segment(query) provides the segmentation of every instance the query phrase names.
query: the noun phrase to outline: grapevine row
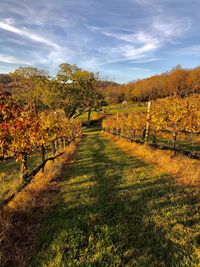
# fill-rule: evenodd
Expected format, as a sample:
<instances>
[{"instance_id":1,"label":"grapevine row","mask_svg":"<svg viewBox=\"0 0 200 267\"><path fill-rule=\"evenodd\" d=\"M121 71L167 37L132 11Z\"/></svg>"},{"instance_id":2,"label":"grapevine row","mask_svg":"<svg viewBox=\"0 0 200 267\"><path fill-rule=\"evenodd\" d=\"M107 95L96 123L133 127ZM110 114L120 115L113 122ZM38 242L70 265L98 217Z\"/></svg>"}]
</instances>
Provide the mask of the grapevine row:
<instances>
[{"instance_id":1,"label":"grapevine row","mask_svg":"<svg viewBox=\"0 0 200 267\"><path fill-rule=\"evenodd\" d=\"M153 137L153 143L156 144L156 138L159 132L163 131L172 132L173 134L173 147L176 152L176 145L178 136L180 132L200 134L200 95L195 95L189 98L171 97L156 100L151 104L150 115L148 121L150 128L149 134ZM127 138L134 139L136 135L140 135L142 140L144 141L146 132L147 120L147 113L130 113L128 114L117 114L109 117L104 120L102 124L103 129L108 132L125 136ZM148 135L146 140L148 142Z\"/></svg>"},{"instance_id":2,"label":"grapevine row","mask_svg":"<svg viewBox=\"0 0 200 267\"><path fill-rule=\"evenodd\" d=\"M50 148L55 156L58 151L58 146L64 149L66 145L73 141L76 138L80 137L81 133L81 125L79 121L75 120L70 120L67 118L62 110L46 110L38 113L34 107L30 105L21 107L15 103L11 96L1 94L0 111L0 143L2 158L13 157L20 163L20 174L19 174L21 183L24 183L28 176L27 169L27 157L32 151L41 150L42 162L46 162L46 150Z\"/></svg>"}]
</instances>

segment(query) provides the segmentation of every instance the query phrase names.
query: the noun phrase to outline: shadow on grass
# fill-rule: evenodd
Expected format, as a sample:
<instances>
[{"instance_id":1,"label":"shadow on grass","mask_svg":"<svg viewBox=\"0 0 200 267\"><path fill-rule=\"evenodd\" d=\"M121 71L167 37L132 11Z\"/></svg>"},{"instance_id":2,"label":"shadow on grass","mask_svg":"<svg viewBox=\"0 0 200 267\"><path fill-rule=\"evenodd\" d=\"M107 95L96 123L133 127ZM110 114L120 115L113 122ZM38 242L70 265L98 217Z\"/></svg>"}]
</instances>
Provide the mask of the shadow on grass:
<instances>
[{"instance_id":1,"label":"shadow on grass","mask_svg":"<svg viewBox=\"0 0 200 267\"><path fill-rule=\"evenodd\" d=\"M13 158L2 162L0 162L0 203L9 198L12 194L18 190L21 184L20 183L19 175L20 165L14 158ZM36 151L31 153L28 157L27 166L28 164L28 172L30 172L36 168L42 162L40 152Z\"/></svg>"},{"instance_id":2,"label":"shadow on grass","mask_svg":"<svg viewBox=\"0 0 200 267\"><path fill-rule=\"evenodd\" d=\"M157 266L181 266L196 266L198 259L193 255L194 247L198 246L199 239L198 232L199 223L198 214L198 205L199 201L197 189L190 187L185 188L174 184L173 179L167 175L158 173L148 164L136 158L129 156L95 133L86 136L80 147L77 160L68 170L63 170L62 185L61 193L46 220L36 244L36 252L33 258L32 266ZM64 176L67 181L63 181ZM194 205L192 199L196 201Z\"/></svg>"}]
</instances>

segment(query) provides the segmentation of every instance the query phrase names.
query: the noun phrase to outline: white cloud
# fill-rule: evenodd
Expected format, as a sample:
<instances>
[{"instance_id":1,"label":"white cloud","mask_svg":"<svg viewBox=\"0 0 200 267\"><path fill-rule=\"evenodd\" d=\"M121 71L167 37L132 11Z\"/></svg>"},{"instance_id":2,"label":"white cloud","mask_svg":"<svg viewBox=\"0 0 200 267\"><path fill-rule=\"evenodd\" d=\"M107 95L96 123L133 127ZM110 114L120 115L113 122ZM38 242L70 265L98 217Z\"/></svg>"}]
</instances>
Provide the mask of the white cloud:
<instances>
[{"instance_id":1,"label":"white cloud","mask_svg":"<svg viewBox=\"0 0 200 267\"><path fill-rule=\"evenodd\" d=\"M0 61L6 63L15 64L32 65L37 66L38 64L43 66L48 66L48 68L55 68L56 65L60 64L64 60L68 61L72 52L66 47L62 47L53 41L49 39L45 38L40 35L36 34L31 31L24 28L20 28L16 27L15 22L13 19L8 18L3 21L0 21L0 29L16 34L23 38L18 38L14 39L14 36L8 39L19 46L23 45L30 48L30 43L25 42L24 37L34 42L44 44L44 46L40 46L40 49L30 51L27 57L24 53L20 53L23 59L19 59L16 57L4 55L0 54ZM24 60L24 58L28 58L29 61Z\"/></svg>"},{"instance_id":2,"label":"white cloud","mask_svg":"<svg viewBox=\"0 0 200 267\"><path fill-rule=\"evenodd\" d=\"M144 45L138 48L136 48L133 46L128 45L123 47L122 46L123 56L128 59L132 59L140 57L142 57L147 53L153 51L159 47L159 43L145 43Z\"/></svg>"},{"instance_id":3,"label":"white cloud","mask_svg":"<svg viewBox=\"0 0 200 267\"><path fill-rule=\"evenodd\" d=\"M150 6L151 7L155 7L153 8L158 7L157 3L153 0L130 0L133 2L144 7Z\"/></svg>"},{"instance_id":4,"label":"white cloud","mask_svg":"<svg viewBox=\"0 0 200 267\"><path fill-rule=\"evenodd\" d=\"M56 49L59 49L60 47L60 46L52 41L38 35L26 30L22 29L20 29L16 27L4 22L0 22L0 28L2 29L16 34L29 39L35 42L37 42L45 44Z\"/></svg>"},{"instance_id":5,"label":"white cloud","mask_svg":"<svg viewBox=\"0 0 200 267\"><path fill-rule=\"evenodd\" d=\"M154 43L158 42L157 38L147 32L143 31L130 32L125 34L126 33L121 33L117 31L116 32L114 28L110 31L106 29L103 28L86 25L90 31L96 31L102 34L103 35L117 39L125 42L138 44L145 43Z\"/></svg>"},{"instance_id":6,"label":"white cloud","mask_svg":"<svg viewBox=\"0 0 200 267\"><path fill-rule=\"evenodd\" d=\"M156 32L158 36L162 36L164 38L170 38L170 39L179 37L186 32L191 28L191 23L189 19L175 19L168 17L169 18L155 17L153 23L153 30L156 31Z\"/></svg>"},{"instance_id":7,"label":"white cloud","mask_svg":"<svg viewBox=\"0 0 200 267\"><path fill-rule=\"evenodd\" d=\"M145 63L152 62L156 61L165 60L165 58L148 58L146 59L142 60L144 59L133 61L131 62L133 63Z\"/></svg>"},{"instance_id":8,"label":"white cloud","mask_svg":"<svg viewBox=\"0 0 200 267\"><path fill-rule=\"evenodd\" d=\"M90 59L90 63L98 65L114 63L130 60L143 59L147 57L149 58L149 54L151 54L155 51L162 46L162 42L156 37L147 32L142 31L138 31L133 33L119 33L114 30L110 31L96 27L88 26L92 31L96 31L103 35L111 37L120 41L114 46L107 46L98 48L99 56L100 57L96 57L96 61Z\"/></svg>"},{"instance_id":9,"label":"white cloud","mask_svg":"<svg viewBox=\"0 0 200 267\"><path fill-rule=\"evenodd\" d=\"M30 62L24 61L25 60L20 60L15 57L6 55L0 54L0 62L8 63L13 64L17 64L30 65Z\"/></svg>"},{"instance_id":10,"label":"white cloud","mask_svg":"<svg viewBox=\"0 0 200 267\"><path fill-rule=\"evenodd\" d=\"M99 65L134 60L141 60L138 62L134 61L137 63L155 61L156 56L155 58L154 54L162 48L169 44L173 45L177 44L177 40L181 37L190 29L191 25L189 20L174 18L157 15L149 18L148 24L146 20L145 24L145 28L143 24L142 30L139 26L135 29L130 26L124 29L120 29L114 26L102 27L92 26L87 24L86 26L90 31L107 37L113 39L114 45L112 46L106 46L99 48L99 57L96 58L96 64ZM95 60L93 60L91 64L95 64ZM143 1L144 4L147 1ZM101 56L103 59L102 61Z\"/></svg>"},{"instance_id":11,"label":"white cloud","mask_svg":"<svg viewBox=\"0 0 200 267\"><path fill-rule=\"evenodd\" d=\"M85 61L84 65L87 66L92 69L103 65L119 63L128 62L133 64L142 63L160 60L164 58L153 58L152 56L154 51L155 52L158 48L158 44L152 44L154 43L149 44L147 43L142 46L138 47L129 44L119 45L115 47L108 47L100 48L99 51L99 56L93 57Z\"/></svg>"}]
</instances>

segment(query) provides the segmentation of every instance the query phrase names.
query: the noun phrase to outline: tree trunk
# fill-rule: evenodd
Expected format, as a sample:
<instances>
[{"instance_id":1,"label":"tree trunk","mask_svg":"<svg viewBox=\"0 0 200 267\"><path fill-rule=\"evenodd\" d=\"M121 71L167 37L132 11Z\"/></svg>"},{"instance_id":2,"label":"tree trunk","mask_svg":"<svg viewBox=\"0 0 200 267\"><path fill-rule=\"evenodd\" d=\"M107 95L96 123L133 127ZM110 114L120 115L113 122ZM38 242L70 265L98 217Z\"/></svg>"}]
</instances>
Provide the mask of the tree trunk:
<instances>
[{"instance_id":1,"label":"tree trunk","mask_svg":"<svg viewBox=\"0 0 200 267\"><path fill-rule=\"evenodd\" d=\"M46 150L45 152L45 146L43 144L41 148L42 148L42 162L46 161L45 160L45 154ZM44 172L44 167L45 169L44 165L42 168L42 172Z\"/></svg>"},{"instance_id":2,"label":"tree trunk","mask_svg":"<svg viewBox=\"0 0 200 267\"><path fill-rule=\"evenodd\" d=\"M57 151L57 145L56 141L57 140L53 141L53 154L55 157L55 155ZM53 161L54 163L54 160Z\"/></svg>"},{"instance_id":3,"label":"tree trunk","mask_svg":"<svg viewBox=\"0 0 200 267\"><path fill-rule=\"evenodd\" d=\"M142 133L142 137L141 135L143 141L144 139L145 141L146 130L145 128Z\"/></svg>"},{"instance_id":4,"label":"tree trunk","mask_svg":"<svg viewBox=\"0 0 200 267\"><path fill-rule=\"evenodd\" d=\"M52 144L53 152L52 150L54 156L56 153L54 140Z\"/></svg>"},{"instance_id":5,"label":"tree trunk","mask_svg":"<svg viewBox=\"0 0 200 267\"><path fill-rule=\"evenodd\" d=\"M88 128L90 125L90 120L91 114L91 110L88 110L88 114L87 123Z\"/></svg>"},{"instance_id":6,"label":"tree trunk","mask_svg":"<svg viewBox=\"0 0 200 267\"><path fill-rule=\"evenodd\" d=\"M22 158L20 168L20 182L21 184L24 183L25 177L27 170L27 154L26 152L22 152L21 154Z\"/></svg>"},{"instance_id":7,"label":"tree trunk","mask_svg":"<svg viewBox=\"0 0 200 267\"><path fill-rule=\"evenodd\" d=\"M156 131L154 131L153 140L153 144L156 145Z\"/></svg>"}]
</instances>

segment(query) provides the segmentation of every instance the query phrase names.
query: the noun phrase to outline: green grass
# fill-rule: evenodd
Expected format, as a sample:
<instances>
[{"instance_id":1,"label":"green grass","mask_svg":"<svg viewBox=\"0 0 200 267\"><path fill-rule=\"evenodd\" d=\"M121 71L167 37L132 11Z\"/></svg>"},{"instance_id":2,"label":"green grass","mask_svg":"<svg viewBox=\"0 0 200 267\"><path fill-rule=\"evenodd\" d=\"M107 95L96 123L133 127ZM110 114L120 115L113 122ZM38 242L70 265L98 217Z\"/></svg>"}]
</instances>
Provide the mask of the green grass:
<instances>
[{"instance_id":1,"label":"green grass","mask_svg":"<svg viewBox=\"0 0 200 267\"><path fill-rule=\"evenodd\" d=\"M100 112L92 111L91 114L90 120L95 120L102 116L102 113ZM82 115L77 118L82 122L87 122L88 117L88 113L83 113Z\"/></svg>"},{"instance_id":2,"label":"green grass","mask_svg":"<svg viewBox=\"0 0 200 267\"><path fill-rule=\"evenodd\" d=\"M129 103L124 107L120 104L110 105L105 109L107 110L109 114L124 113L138 112L142 112L147 110L147 105L145 103L140 106L138 104L134 103Z\"/></svg>"},{"instance_id":3,"label":"green grass","mask_svg":"<svg viewBox=\"0 0 200 267\"><path fill-rule=\"evenodd\" d=\"M0 163L0 202L5 199L11 195L18 189L20 185L19 180L19 174L20 164L13 159L9 159ZM28 160L27 164L29 172L38 166L41 162L41 152L37 151L35 151L28 155Z\"/></svg>"},{"instance_id":4,"label":"green grass","mask_svg":"<svg viewBox=\"0 0 200 267\"><path fill-rule=\"evenodd\" d=\"M106 113L107 114L126 113L135 112L140 112L145 111L147 110L147 106L146 104L142 104L142 106L138 106L138 104L132 103L128 103L126 107L122 107L122 105L121 104L117 104L109 105L105 107L103 107L103 113L101 112L97 112L95 111L91 112L91 120L95 120L102 116ZM89 114L85 113L78 117L78 120L79 118L81 122L87 122L88 115Z\"/></svg>"},{"instance_id":5,"label":"green grass","mask_svg":"<svg viewBox=\"0 0 200 267\"><path fill-rule=\"evenodd\" d=\"M81 122L87 122L88 117L88 113L84 113L77 118L80 119ZM95 118L97 114L97 112L93 112L95 111L91 112L91 120L95 119Z\"/></svg>"},{"instance_id":6,"label":"green grass","mask_svg":"<svg viewBox=\"0 0 200 267\"><path fill-rule=\"evenodd\" d=\"M200 240L199 203L199 190L195 187L176 185L173 178L166 174L161 173L152 166L139 159L128 155L100 135L98 131L88 131L81 144L75 161L62 171L60 185L61 190L42 227L35 245L35 251L32 261L32 266L42 267L71 266L135 266L158 267L173 266L187 267L200 266L195 252L199 248Z\"/></svg>"}]
</instances>

